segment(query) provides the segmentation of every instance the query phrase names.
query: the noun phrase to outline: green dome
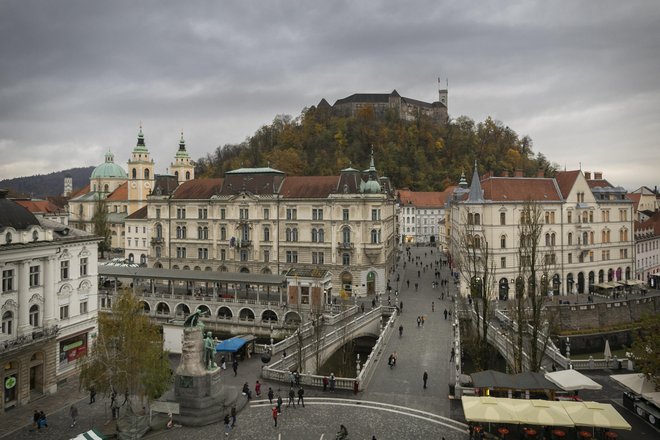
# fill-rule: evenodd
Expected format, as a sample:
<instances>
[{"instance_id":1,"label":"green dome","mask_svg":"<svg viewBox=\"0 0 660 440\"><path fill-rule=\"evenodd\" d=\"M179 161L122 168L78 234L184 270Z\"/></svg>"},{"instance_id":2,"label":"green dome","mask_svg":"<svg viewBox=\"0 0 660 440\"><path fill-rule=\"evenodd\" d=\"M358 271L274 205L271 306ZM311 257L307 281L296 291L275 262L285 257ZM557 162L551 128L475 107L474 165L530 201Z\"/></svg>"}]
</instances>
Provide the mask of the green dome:
<instances>
[{"instance_id":1,"label":"green dome","mask_svg":"<svg viewBox=\"0 0 660 440\"><path fill-rule=\"evenodd\" d=\"M369 180L364 184L363 188L363 192L366 193L379 193L381 192L381 188L379 183L375 180Z\"/></svg>"},{"instance_id":2,"label":"green dome","mask_svg":"<svg viewBox=\"0 0 660 440\"><path fill-rule=\"evenodd\" d=\"M95 168L91 175L91 179L108 178L128 178L126 171L120 166L114 163L114 156L109 150L105 156L105 162Z\"/></svg>"}]
</instances>

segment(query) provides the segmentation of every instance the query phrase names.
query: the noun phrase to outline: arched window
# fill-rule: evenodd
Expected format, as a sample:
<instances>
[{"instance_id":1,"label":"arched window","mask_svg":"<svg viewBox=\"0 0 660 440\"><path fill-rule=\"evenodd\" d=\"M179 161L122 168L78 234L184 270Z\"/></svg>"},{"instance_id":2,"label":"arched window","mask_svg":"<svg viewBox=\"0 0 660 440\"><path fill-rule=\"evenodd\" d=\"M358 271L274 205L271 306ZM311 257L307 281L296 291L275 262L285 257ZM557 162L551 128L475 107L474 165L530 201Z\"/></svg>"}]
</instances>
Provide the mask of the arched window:
<instances>
[{"instance_id":1,"label":"arched window","mask_svg":"<svg viewBox=\"0 0 660 440\"><path fill-rule=\"evenodd\" d=\"M474 215L474 224L476 225L480 225L480 214L476 213Z\"/></svg>"},{"instance_id":2,"label":"arched window","mask_svg":"<svg viewBox=\"0 0 660 440\"><path fill-rule=\"evenodd\" d=\"M156 238L162 238L162 226L161 224L157 224L156 227Z\"/></svg>"},{"instance_id":3,"label":"arched window","mask_svg":"<svg viewBox=\"0 0 660 440\"><path fill-rule=\"evenodd\" d=\"M347 227L346 227L342 229L342 242L345 243L350 243L351 241L351 232L349 228Z\"/></svg>"},{"instance_id":4,"label":"arched window","mask_svg":"<svg viewBox=\"0 0 660 440\"><path fill-rule=\"evenodd\" d=\"M481 248L480 237L479 235L475 235L474 238L474 247L477 248Z\"/></svg>"},{"instance_id":5,"label":"arched window","mask_svg":"<svg viewBox=\"0 0 660 440\"><path fill-rule=\"evenodd\" d=\"M291 228L286 228L285 233L285 241L290 242L292 237L292 235Z\"/></svg>"},{"instance_id":6,"label":"arched window","mask_svg":"<svg viewBox=\"0 0 660 440\"><path fill-rule=\"evenodd\" d=\"M32 236L32 240L36 242L37 240L38 242L39 235L37 231L35 231L37 230L33 231Z\"/></svg>"},{"instance_id":7,"label":"arched window","mask_svg":"<svg viewBox=\"0 0 660 440\"><path fill-rule=\"evenodd\" d=\"M6 311L2 316L2 333L6 334L7 335L12 335L13 331L13 313L10 311Z\"/></svg>"},{"instance_id":8,"label":"arched window","mask_svg":"<svg viewBox=\"0 0 660 440\"><path fill-rule=\"evenodd\" d=\"M376 229L372 229L371 232L371 243L373 244L377 244L378 242L378 236L377 231Z\"/></svg>"},{"instance_id":9,"label":"arched window","mask_svg":"<svg viewBox=\"0 0 660 440\"><path fill-rule=\"evenodd\" d=\"M146 180L150 179L150 173L149 169L145 169L144 172L144 179Z\"/></svg>"},{"instance_id":10,"label":"arched window","mask_svg":"<svg viewBox=\"0 0 660 440\"><path fill-rule=\"evenodd\" d=\"M221 226L220 231L220 238L221 240L225 240L227 239L227 235L226 228L225 226Z\"/></svg>"},{"instance_id":11,"label":"arched window","mask_svg":"<svg viewBox=\"0 0 660 440\"><path fill-rule=\"evenodd\" d=\"M141 254L140 259L140 264L146 264L147 260L147 258L145 254Z\"/></svg>"},{"instance_id":12,"label":"arched window","mask_svg":"<svg viewBox=\"0 0 660 440\"><path fill-rule=\"evenodd\" d=\"M29 310L29 322L32 327L39 327L39 309L38 305L32 305Z\"/></svg>"},{"instance_id":13,"label":"arched window","mask_svg":"<svg viewBox=\"0 0 660 440\"><path fill-rule=\"evenodd\" d=\"M137 170L138 169L134 168L132 170L132 178L135 179L137 178Z\"/></svg>"},{"instance_id":14,"label":"arched window","mask_svg":"<svg viewBox=\"0 0 660 440\"><path fill-rule=\"evenodd\" d=\"M175 171L174 175L175 175L177 182L179 179L179 172L177 171Z\"/></svg>"},{"instance_id":15,"label":"arched window","mask_svg":"<svg viewBox=\"0 0 660 440\"><path fill-rule=\"evenodd\" d=\"M317 229L313 228L311 231L311 238L314 243L318 241L318 234Z\"/></svg>"},{"instance_id":16,"label":"arched window","mask_svg":"<svg viewBox=\"0 0 660 440\"><path fill-rule=\"evenodd\" d=\"M550 246L550 235L551 234L547 233L545 235L545 244L546 246Z\"/></svg>"},{"instance_id":17,"label":"arched window","mask_svg":"<svg viewBox=\"0 0 660 440\"><path fill-rule=\"evenodd\" d=\"M550 238L551 240L550 239L551 246L555 246L556 242L556 237L555 233L552 233Z\"/></svg>"},{"instance_id":18,"label":"arched window","mask_svg":"<svg viewBox=\"0 0 660 440\"><path fill-rule=\"evenodd\" d=\"M582 244L585 245L589 244L588 241L588 234L585 230L582 235Z\"/></svg>"},{"instance_id":19,"label":"arched window","mask_svg":"<svg viewBox=\"0 0 660 440\"><path fill-rule=\"evenodd\" d=\"M468 213L467 221L468 225L473 225L474 223L474 217L473 213Z\"/></svg>"},{"instance_id":20,"label":"arched window","mask_svg":"<svg viewBox=\"0 0 660 440\"><path fill-rule=\"evenodd\" d=\"M573 237L573 233L569 232L568 235L568 245L572 245Z\"/></svg>"},{"instance_id":21,"label":"arched window","mask_svg":"<svg viewBox=\"0 0 660 440\"><path fill-rule=\"evenodd\" d=\"M504 235L503 234L500 238L501 244L501 248L504 249L506 248L506 236Z\"/></svg>"},{"instance_id":22,"label":"arched window","mask_svg":"<svg viewBox=\"0 0 660 440\"><path fill-rule=\"evenodd\" d=\"M180 226L177 226L176 229L176 238L178 239L182 238L182 231Z\"/></svg>"},{"instance_id":23,"label":"arched window","mask_svg":"<svg viewBox=\"0 0 660 440\"><path fill-rule=\"evenodd\" d=\"M108 184L105 184L104 187L104 192L107 192L105 193L109 192L109 188Z\"/></svg>"},{"instance_id":24,"label":"arched window","mask_svg":"<svg viewBox=\"0 0 660 440\"><path fill-rule=\"evenodd\" d=\"M318 242L323 243L324 241L324 231L321 227L318 231Z\"/></svg>"},{"instance_id":25,"label":"arched window","mask_svg":"<svg viewBox=\"0 0 660 440\"><path fill-rule=\"evenodd\" d=\"M292 241L297 242L298 240L298 229L296 228L292 228L291 235Z\"/></svg>"},{"instance_id":26,"label":"arched window","mask_svg":"<svg viewBox=\"0 0 660 440\"><path fill-rule=\"evenodd\" d=\"M264 232L263 234L265 243L270 241L270 231L269 227L264 227Z\"/></svg>"},{"instance_id":27,"label":"arched window","mask_svg":"<svg viewBox=\"0 0 660 440\"><path fill-rule=\"evenodd\" d=\"M191 176L191 175L190 171L186 171L185 178L186 180L190 180Z\"/></svg>"},{"instance_id":28,"label":"arched window","mask_svg":"<svg viewBox=\"0 0 660 440\"><path fill-rule=\"evenodd\" d=\"M202 240L201 239L203 238L203 234L202 232L203 230L201 226L200 225L197 229L198 235L198 239Z\"/></svg>"},{"instance_id":29,"label":"arched window","mask_svg":"<svg viewBox=\"0 0 660 440\"><path fill-rule=\"evenodd\" d=\"M134 256L131 252L128 257L129 262L132 263L134 262Z\"/></svg>"}]
</instances>

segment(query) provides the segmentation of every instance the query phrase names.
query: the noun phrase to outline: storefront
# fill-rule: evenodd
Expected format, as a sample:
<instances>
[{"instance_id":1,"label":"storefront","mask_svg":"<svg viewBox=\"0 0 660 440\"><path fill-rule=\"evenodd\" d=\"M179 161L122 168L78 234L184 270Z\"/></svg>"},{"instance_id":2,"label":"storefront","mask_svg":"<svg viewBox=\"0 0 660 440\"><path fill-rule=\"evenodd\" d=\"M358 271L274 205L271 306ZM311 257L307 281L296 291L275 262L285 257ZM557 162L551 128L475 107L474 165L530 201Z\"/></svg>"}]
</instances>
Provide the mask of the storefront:
<instances>
[{"instance_id":1,"label":"storefront","mask_svg":"<svg viewBox=\"0 0 660 440\"><path fill-rule=\"evenodd\" d=\"M59 371L65 370L71 368L76 364L76 360L83 356L87 353L88 343L88 333L84 332L74 336L70 336L65 339L58 341Z\"/></svg>"}]
</instances>

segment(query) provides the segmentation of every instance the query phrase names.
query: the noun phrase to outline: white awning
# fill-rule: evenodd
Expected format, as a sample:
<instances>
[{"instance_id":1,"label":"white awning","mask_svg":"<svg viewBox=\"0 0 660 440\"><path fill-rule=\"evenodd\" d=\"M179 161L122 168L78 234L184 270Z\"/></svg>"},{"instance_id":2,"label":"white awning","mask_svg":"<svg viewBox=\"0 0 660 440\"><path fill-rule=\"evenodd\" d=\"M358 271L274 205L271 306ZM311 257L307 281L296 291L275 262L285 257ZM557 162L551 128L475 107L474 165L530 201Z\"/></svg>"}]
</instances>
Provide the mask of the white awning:
<instances>
[{"instance_id":1,"label":"white awning","mask_svg":"<svg viewBox=\"0 0 660 440\"><path fill-rule=\"evenodd\" d=\"M644 374L640 373L632 373L634 374L611 375L610 377L614 380L632 391L637 394L650 393L655 393L655 385L651 381L646 378Z\"/></svg>"},{"instance_id":2,"label":"white awning","mask_svg":"<svg viewBox=\"0 0 660 440\"><path fill-rule=\"evenodd\" d=\"M567 370L546 373L545 378L552 382L565 391L570 391L586 389L589 390L601 390L602 386L588 377L576 370L571 369Z\"/></svg>"}]
</instances>

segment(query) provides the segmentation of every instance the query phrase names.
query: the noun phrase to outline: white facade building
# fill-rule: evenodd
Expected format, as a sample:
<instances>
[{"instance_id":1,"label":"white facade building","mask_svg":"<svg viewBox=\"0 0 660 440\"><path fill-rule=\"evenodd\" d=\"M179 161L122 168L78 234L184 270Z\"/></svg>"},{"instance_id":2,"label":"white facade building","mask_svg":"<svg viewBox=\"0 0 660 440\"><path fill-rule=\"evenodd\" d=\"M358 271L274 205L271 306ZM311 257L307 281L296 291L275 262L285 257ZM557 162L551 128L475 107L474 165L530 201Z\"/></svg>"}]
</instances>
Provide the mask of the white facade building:
<instances>
[{"instance_id":1,"label":"white facade building","mask_svg":"<svg viewBox=\"0 0 660 440\"><path fill-rule=\"evenodd\" d=\"M38 219L25 208L6 198L6 191L0 189L0 271L2 278L0 293L0 313L2 320L2 331L0 335L0 364L4 366L0 373L3 384L0 411L16 406L24 405L44 394L56 391L58 382L76 373L76 360L86 352L97 330L97 250L99 238L48 219Z\"/></svg>"}]
</instances>

